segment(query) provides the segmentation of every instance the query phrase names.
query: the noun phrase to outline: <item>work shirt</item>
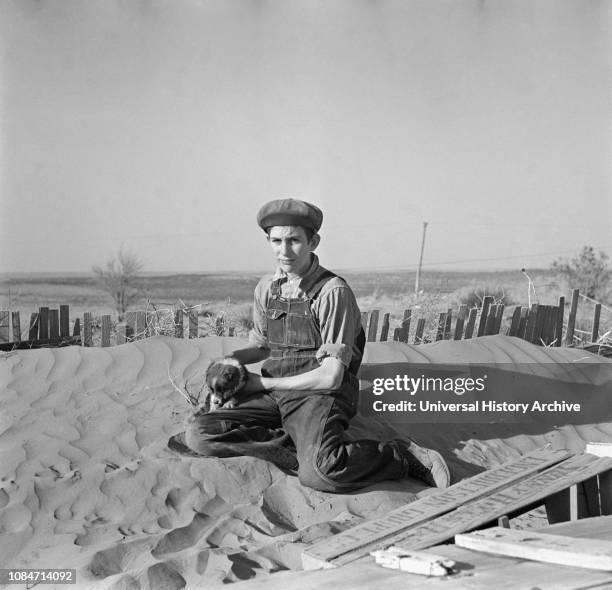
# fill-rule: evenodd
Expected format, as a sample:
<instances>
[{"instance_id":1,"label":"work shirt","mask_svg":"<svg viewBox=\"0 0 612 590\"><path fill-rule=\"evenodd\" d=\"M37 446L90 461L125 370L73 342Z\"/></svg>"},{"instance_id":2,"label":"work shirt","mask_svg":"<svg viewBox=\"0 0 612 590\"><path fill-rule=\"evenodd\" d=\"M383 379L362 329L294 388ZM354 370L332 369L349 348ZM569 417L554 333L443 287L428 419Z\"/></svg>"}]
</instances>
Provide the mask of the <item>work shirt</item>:
<instances>
[{"instance_id":1,"label":"work shirt","mask_svg":"<svg viewBox=\"0 0 612 590\"><path fill-rule=\"evenodd\" d=\"M320 329L322 343L315 356L320 363L327 356L337 358L347 369L353 358L361 358L361 352L357 345L357 337L361 328L361 315L353 292L341 277L333 277L325 283L319 294L312 302L311 309ZM280 279L281 285L281 296L287 298L307 298L300 286L301 280L291 280L279 266L274 273L264 276L259 282L254 291L253 322L254 326L249 335L250 341L259 347L268 349L266 310L271 296L271 286L273 282ZM322 268L315 254L311 254L312 260L310 267L302 278L308 277Z\"/></svg>"}]
</instances>

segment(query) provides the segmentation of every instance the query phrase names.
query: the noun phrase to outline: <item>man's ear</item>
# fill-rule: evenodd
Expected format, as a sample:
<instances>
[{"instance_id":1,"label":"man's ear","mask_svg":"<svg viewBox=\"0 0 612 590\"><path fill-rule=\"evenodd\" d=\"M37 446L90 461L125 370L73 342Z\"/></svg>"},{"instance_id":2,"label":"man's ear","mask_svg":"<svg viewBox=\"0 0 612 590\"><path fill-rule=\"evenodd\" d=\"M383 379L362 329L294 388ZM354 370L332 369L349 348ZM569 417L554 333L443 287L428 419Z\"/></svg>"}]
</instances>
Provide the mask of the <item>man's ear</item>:
<instances>
[{"instance_id":1,"label":"man's ear","mask_svg":"<svg viewBox=\"0 0 612 590\"><path fill-rule=\"evenodd\" d=\"M312 237L311 242L310 240L310 245L313 251L314 250L318 247L318 246L320 242L320 235L317 233L315 233Z\"/></svg>"}]
</instances>

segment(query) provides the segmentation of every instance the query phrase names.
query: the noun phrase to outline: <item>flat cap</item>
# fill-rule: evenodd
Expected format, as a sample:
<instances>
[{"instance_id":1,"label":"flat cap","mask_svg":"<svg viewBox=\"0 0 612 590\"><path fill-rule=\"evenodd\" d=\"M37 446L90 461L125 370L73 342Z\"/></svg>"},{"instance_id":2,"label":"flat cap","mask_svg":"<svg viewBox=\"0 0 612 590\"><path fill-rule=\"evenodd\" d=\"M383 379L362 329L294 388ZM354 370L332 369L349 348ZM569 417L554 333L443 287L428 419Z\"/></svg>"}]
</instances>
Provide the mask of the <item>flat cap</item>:
<instances>
[{"instance_id":1,"label":"flat cap","mask_svg":"<svg viewBox=\"0 0 612 590\"><path fill-rule=\"evenodd\" d=\"M257 215L257 223L263 229L274 226L300 226L312 229L317 232L322 224L323 218L323 214L321 210L313 204L301 200L290 198L284 199L274 200L267 203L260 209Z\"/></svg>"}]
</instances>

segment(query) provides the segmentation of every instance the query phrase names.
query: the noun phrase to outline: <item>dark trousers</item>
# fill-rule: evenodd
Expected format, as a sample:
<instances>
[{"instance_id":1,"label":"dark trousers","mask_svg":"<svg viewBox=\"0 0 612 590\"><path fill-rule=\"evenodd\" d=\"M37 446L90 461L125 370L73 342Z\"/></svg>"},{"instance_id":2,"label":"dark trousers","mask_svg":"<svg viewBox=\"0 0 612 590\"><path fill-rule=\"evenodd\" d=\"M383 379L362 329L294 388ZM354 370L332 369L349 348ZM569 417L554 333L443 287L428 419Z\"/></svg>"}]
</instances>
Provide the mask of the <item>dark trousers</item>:
<instances>
[{"instance_id":1,"label":"dark trousers","mask_svg":"<svg viewBox=\"0 0 612 590\"><path fill-rule=\"evenodd\" d=\"M302 485L328 492L348 492L384 480L401 478L404 473L401 462L393 445L372 440L346 441L344 435L350 419L356 412L358 382L355 376L346 372L340 389L326 392L298 391L275 391L253 395L234 409L221 409L209 413L199 412L190 418L185 435L186 444L195 451L206 456L227 457L249 455L271 461L283 469L297 474Z\"/></svg>"}]
</instances>

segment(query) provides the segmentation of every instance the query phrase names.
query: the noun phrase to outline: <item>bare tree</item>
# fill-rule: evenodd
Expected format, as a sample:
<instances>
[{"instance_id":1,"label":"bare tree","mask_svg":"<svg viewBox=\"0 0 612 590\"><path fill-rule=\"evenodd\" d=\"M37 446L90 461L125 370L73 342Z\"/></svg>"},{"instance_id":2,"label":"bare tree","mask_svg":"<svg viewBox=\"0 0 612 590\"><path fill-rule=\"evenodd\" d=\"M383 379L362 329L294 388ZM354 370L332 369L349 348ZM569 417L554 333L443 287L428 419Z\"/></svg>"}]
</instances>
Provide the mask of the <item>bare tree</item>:
<instances>
[{"instance_id":1,"label":"bare tree","mask_svg":"<svg viewBox=\"0 0 612 590\"><path fill-rule=\"evenodd\" d=\"M135 284L136 279L142 270L143 264L136 254L124 250L122 246L119 251L106 263L105 267L94 265L92 269L99 287L110 294L113 298L114 303L119 316L119 321L123 320L127 307L137 299L139 295L139 291Z\"/></svg>"}]
</instances>

